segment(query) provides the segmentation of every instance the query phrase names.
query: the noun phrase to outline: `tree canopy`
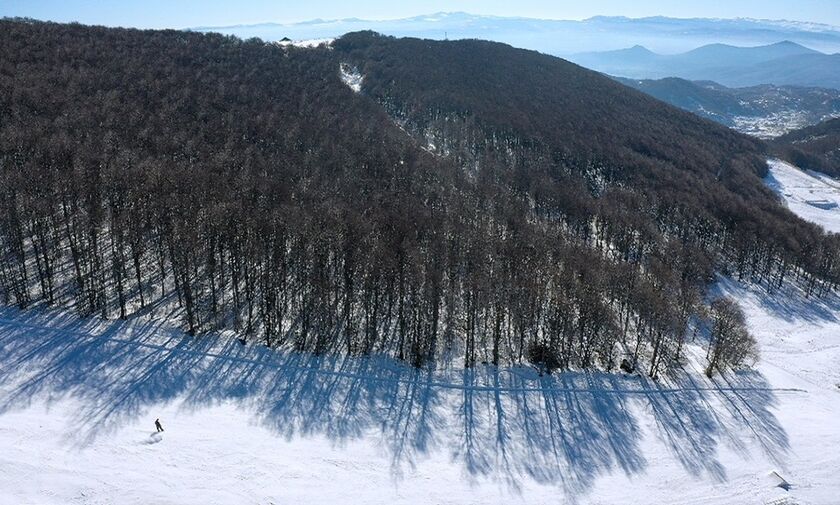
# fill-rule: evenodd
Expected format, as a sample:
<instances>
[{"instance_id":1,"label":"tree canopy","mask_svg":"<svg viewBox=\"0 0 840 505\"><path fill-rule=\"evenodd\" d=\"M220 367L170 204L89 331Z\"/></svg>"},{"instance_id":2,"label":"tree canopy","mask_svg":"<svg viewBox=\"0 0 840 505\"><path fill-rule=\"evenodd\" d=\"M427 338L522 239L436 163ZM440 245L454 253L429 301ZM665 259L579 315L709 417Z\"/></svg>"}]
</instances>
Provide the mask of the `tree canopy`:
<instances>
[{"instance_id":1,"label":"tree canopy","mask_svg":"<svg viewBox=\"0 0 840 505\"><path fill-rule=\"evenodd\" d=\"M598 74L553 57L482 41L437 42L358 33L340 38L331 47L305 48L182 31L146 31L7 20L0 24L0 293L10 304L72 304L81 312L126 318L150 305L176 298L189 333L232 327L265 343L315 352L386 353L418 365L455 351L467 365L535 360L551 368L614 366L622 351L645 357L654 376L679 355L685 330L716 270L772 287L794 277L815 294L836 288L840 275L837 240L789 213L761 183L765 167L761 143L657 101ZM341 82L341 64L356 68L364 77L360 94Z\"/></svg>"}]
</instances>

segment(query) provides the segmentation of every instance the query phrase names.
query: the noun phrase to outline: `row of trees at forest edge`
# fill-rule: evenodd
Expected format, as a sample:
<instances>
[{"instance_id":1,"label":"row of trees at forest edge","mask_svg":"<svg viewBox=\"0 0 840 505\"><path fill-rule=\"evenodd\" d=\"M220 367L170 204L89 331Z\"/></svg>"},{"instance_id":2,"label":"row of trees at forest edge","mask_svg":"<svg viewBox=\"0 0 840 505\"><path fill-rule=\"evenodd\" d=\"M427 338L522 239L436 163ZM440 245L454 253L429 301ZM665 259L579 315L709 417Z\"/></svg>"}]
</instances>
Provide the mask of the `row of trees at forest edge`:
<instances>
[{"instance_id":1,"label":"row of trees at forest edge","mask_svg":"<svg viewBox=\"0 0 840 505\"><path fill-rule=\"evenodd\" d=\"M642 101L632 117L659 127L678 120L684 137L659 144L644 138L602 141L600 151L578 156L579 144L552 144L567 137L554 123L541 126L541 139L522 126L502 128L489 119L421 95L397 96L381 87L394 77L357 59L386 64L389 53L406 66L413 46L362 34L372 46L336 43L336 49L302 49L186 32L149 32L3 20L0 39L0 139L0 292L8 304L72 304L82 313L124 318L154 305L177 304L190 334L230 327L273 346L312 352L385 353L417 365L455 354L467 365L531 361L546 368L617 367L623 358L654 376L673 364L682 352L691 322L701 315L705 289L718 269L772 287L793 278L815 296L836 288L839 279L838 240L796 219L763 191L754 172L754 145L718 127ZM539 63L593 81L620 112L636 103L619 84L543 55ZM741 359L742 338L719 327L716 350L710 370ZM339 63L347 59L368 73L366 94L356 95L338 79ZM734 163L671 159L679 146L735 159ZM454 88L447 96L470 100L505 100L485 88ZM474 58L489 61L482 49L456 43L441 50L475 51ZM430 138L446 140L444 154L425 145ZM518 52L492 61L520 61ZM545 113L555 116L558 105L549 103ZM589 100L585 86L572 91Z\"/></svg>"}]
</instances>

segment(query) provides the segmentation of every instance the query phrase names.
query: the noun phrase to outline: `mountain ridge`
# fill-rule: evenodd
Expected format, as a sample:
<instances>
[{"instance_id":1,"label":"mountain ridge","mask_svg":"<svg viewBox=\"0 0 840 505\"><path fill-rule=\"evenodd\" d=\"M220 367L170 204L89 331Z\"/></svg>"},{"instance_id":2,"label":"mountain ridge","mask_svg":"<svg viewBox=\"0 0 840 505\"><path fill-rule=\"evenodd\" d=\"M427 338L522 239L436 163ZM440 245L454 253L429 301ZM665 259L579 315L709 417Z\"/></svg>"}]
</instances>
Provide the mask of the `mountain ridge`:
<instances>
[{"instance_id":1,"label":"mountain ridge","mask_svg":"<svg viewBox=\"0 0 840 505\"><path fill-rule=\"evenodd\" d=\"M827 54L789 40L766 45L745 47L719 43L705 45L682 53L672 54L662 54L636 47L613 51L580 53L569 57L570 60L587 67L612 75L635 79L659 79L667 77L677 77L689 80L709 80L731 87L745 87L766 84L819 87L840 89L840 53Z\"/></svg>"},{"instance_id":2,"label":"mountain ridge","mask_svg":"<svg viewBox=\"0 0 840 505\"><path fill-rule=\"evenodd\" d=\"M313 24L347 22L372 22L395 21L424 20L439 17L451 18L456 17L474 19L507 19L537 21L558 22L621 21L625 22L642 21L670 21L674 22L691 21L735 22L744 21L760 24L771 24L786 27L809 28L816 28L822 31L840 31L840 27L831 24L807 22L782 19L769 19L742 17L730 18L709 18L699 17L683 18L664 16L647 16L637 17L598 15L578 20L559 18L546 18L523 16L507 16L480 14L475 14L464 11L439 11L428 14L421 14L413 16L380 19L352 17L346 18L316 18L290 22L270 21L255 23L238 23L227 25L208 25L189 27L188 30L200 31L231 28L258 26L286 26L300 24Z\"/></svg>"},{"instance_id":3,"label":"mountain ridge","mask_svg":"<svg viewBox=\"0 0 840 505\"><path fill-rule=\"evenodd\" d=\"M760 45L788 39L828 51L840 51L840 31L833 26L793 22L732 19L629 18L597 16L582 20L562 20L516 17L476 15L463 12L438 12L414 17L378 20L351 18L331 20L314 20L286 23L239 24L224 26L206 26L191 28L197 31L213 31L245 38L258 37L264 40L334 38L348 32L370 30L394 36L415 36L432 39L478 38L497 41L560 56L581 52L611 50L638 44L644 45L658 51L673 52L686 51L711 42L724 42L739 45Z\"/></svg>"}]
</instances>

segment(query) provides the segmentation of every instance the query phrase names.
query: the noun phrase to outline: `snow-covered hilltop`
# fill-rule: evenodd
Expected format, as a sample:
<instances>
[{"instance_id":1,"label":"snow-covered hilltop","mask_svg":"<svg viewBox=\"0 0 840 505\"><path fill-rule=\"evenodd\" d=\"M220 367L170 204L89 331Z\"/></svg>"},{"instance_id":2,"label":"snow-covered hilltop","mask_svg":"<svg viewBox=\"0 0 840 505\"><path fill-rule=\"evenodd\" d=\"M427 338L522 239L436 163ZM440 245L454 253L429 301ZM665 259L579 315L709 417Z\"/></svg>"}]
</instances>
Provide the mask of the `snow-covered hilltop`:
<instances>
[{"instance_id":1,"label":"snow-covered hilltop","mask_svg":"<svg viewBox=\"0 0 840 505\"><path fill-rule=\"evenodd\" d=\"M305 48L314 48L322 46L329 46L334 40L334 38L302 39L304 40L292 40L285 38L276 42L282 46L291 46Z\"/></svg>"}]
</instances>

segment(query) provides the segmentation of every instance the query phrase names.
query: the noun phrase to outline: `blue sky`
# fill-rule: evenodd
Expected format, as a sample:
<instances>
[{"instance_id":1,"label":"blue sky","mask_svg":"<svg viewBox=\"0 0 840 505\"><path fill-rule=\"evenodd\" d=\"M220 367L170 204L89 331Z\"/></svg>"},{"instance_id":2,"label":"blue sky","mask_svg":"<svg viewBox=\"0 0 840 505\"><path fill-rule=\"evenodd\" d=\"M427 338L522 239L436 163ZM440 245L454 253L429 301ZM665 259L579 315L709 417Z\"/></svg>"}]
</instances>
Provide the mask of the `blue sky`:
<instances>
[{"instance_id":1,"label":"blue sky","mask_svg":"<svg viewBox=\"0 0 840 505\"><path fill-rule=\"evenodd\" d=\"M459 0L394 1L390 0L355 1L339 0L201 0L111 0L0 0L0 16L22 16L62 22L77 21L87 24L149 28L178 28L266 22L294 22L317 18L328 19L351 17L370 19L389 19L445 11L457 11L504 16L520 16L559 19L582 19L596 15L622 15L632 17L659 15L675 17L718 17L722 18L745 17L807 21L840 25L840 0L636 0L516 0Z\"/></svg>"}]
</instances>

